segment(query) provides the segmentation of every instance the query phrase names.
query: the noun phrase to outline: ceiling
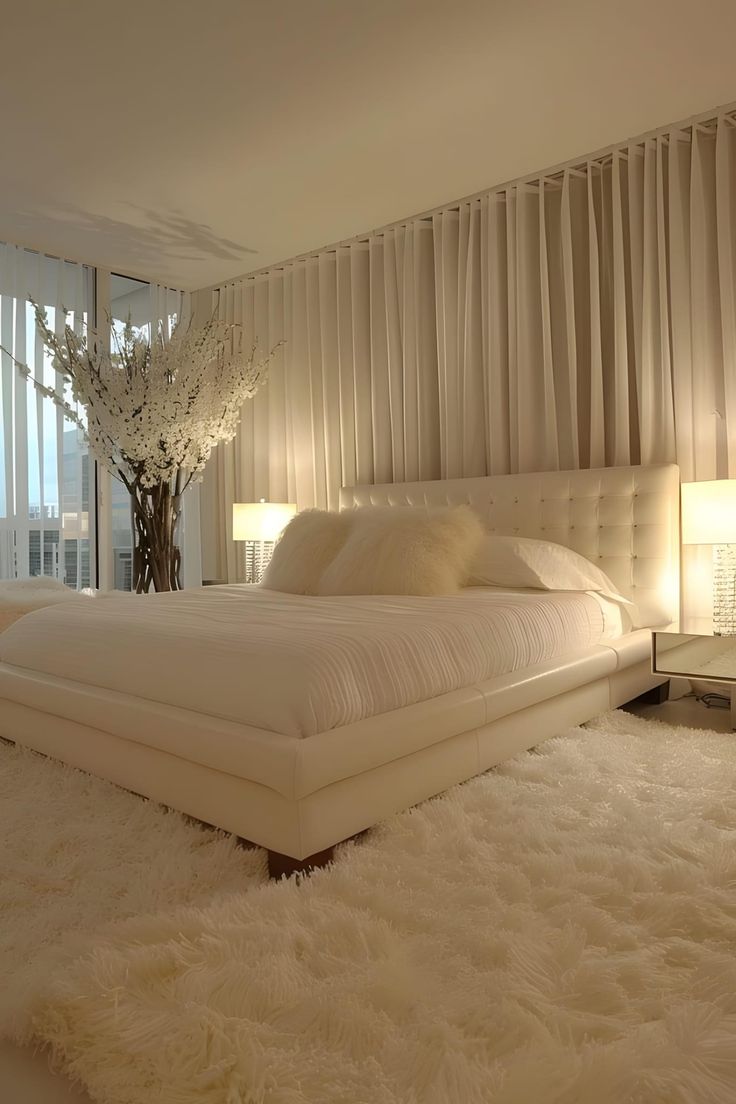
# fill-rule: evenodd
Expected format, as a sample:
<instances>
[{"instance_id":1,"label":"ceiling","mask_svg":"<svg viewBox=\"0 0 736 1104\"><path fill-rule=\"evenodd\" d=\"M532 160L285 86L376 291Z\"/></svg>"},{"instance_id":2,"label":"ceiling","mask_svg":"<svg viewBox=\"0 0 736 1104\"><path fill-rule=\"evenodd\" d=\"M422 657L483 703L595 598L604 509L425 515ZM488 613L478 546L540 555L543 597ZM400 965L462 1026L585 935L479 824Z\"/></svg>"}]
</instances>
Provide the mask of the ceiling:
<instances>
[{"instance_id":1,"label":"ceiling","mask_svg":"<svg viewBox=\"0 0 736 1104\"><path fill-rule=\"evenodd\" d=\"M736 100L736 4L729 0L324 0L77 0L71 5L52 0L17 1L2 12L0 238L186 289L208 286L589 152L650 129Z\"/></svg>"}]
</instances>

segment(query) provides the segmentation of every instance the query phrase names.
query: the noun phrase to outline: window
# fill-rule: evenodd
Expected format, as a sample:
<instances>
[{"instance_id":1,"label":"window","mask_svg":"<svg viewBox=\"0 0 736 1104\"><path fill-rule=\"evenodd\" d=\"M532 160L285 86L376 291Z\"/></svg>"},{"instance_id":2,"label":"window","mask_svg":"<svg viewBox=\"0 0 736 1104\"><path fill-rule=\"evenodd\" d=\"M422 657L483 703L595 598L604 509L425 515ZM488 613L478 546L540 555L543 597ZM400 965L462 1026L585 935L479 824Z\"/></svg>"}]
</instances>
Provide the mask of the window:
<instances>
[{"instance_id":1,"label":"window","mask_svg":"<svg viewBox=\"0 0 736 1104\"><path fill-rule=\"evenodd\" d=\"M13 363L13 358L27 365L33 377L69 401L71 396L63 378L57 374L37 334L33 308L26 298L30 295L46 310L49 327L59 332L65 324L64 308L68 309L67 322L79 330L86 325L93 308L94 274L88 267L51 258L12 246L0 244L0 343L5 351L0 354L0 579L48 576L77 589L95 585L94 477L83 432L52 400L39 394Z\"/></svg>"},{"instance_id":2,"label":"window","mask_svg":"<svg viewBox=\"0 0 736 1104\"><path fill-rule=\"evenodd\" d=\"M105 274L99 284L92 268L0 242L0 344L8 352L0 352L0 579L44 576L57 579L76 589L99 586L132 589L133 541L129 496L124 486L91 461L83 431L50 398L40 395L15 365L13 358L29 367L32 376L71 402L69 385L56 372L36 332L34 313L29 296L46 309L49 328L60 333L66 320L80 332L95 315L103 322L109 314L112 332L130 318L134 326L148 333L162 322L170 329L183 309L183 293L127 277ZM191 509L184 560L190 564L190 585L202 578L199 573L198 502ZM104 491L104 523L98 531L96 508L100 486Z\"/></svg>"}]
</instances>

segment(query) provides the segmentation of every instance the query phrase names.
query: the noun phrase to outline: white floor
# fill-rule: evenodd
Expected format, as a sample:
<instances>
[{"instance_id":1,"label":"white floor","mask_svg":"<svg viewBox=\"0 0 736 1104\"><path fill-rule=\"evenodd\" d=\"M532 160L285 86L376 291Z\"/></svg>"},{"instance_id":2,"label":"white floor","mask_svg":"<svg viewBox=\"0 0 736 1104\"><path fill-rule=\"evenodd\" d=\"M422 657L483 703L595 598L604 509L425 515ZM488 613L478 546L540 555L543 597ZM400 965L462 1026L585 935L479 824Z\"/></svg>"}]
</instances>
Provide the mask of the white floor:
<instances>
[{"instance_id":1,"label":"white floor","mask_svg":"<svg viewBox=\"0 0 736 1104\"><path fill-rule=\"evenodd\" d=\"M0 1101L14 1104L91 1104L90 1098L83 1092L71 1085L65 1078L50 1073L45 1054L17 1048L0 1040ZM659 719L667 723L728 732L731 728L730 713L729 709L709 708L692 698L683 698L662 705L637 707L635 712L641 716Z\"/></svg>"},{"instance_id":2,"label":"white floor","mask_svg":"<svg viewBox=\"0 0 736 1104\"><path fill-rule=\"evenodd\" d=\"M639 705L631 711L640 716L660 720L669 724L724 732L731 731L731 723L730 708L707 707L701 702L692 697L684 697L677 700L669 701L661 705Z\"/></svg>"}]
</instances>

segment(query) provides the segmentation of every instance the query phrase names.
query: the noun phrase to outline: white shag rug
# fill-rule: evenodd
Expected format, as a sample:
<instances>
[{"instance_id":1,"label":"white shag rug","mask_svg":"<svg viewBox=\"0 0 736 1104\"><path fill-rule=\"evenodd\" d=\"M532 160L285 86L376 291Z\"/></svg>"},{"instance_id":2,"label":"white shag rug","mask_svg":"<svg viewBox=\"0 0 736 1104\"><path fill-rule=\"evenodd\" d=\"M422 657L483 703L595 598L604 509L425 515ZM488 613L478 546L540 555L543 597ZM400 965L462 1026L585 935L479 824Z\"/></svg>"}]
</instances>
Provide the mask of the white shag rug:
<instances>
[{"instance_id":1,"label":"white shag rug","mask_svg":"<svg viewBox=\"0 0 736 1104\"><path fill-rule=\"evenodd\" d=\"M232 852L220 868L230 892L215 878L180 909L179 887L127 903L128 920L93 931L90 922L70 954L55 956L30 1010L34 1035L52 1046L58 1062L104 1104L537 1104L732 1104L736 1094L736 737L661 725L617 712L560 737L381 826L357 844L342 848L336 865L307 879L235 891L230 863L243 863L249 854ZM137 869L151 880L171 867L166 815L117 843L114 830L98 845L115 847L107 894L116 894L131 878L126 865L137 844L147 849ZM43 865L28 846L25 853L29 876ZM103 872L99 867L89 881L92 906ZM29 911L38 914L31 883L25 892ZM151 904L154 915L133 915ZM88 859L80 854L79 877Z\"/></svg>"},{"instance_id":2,"label":"white shag rug","mask_svg":"<svg viewBox=\"0 0 736 1104\"><path fill-rule=\"evenodd\" d=\"M103 781L0 740L0 1035L22 1042L28 1041L33 1015L56 965L91 947L93 936L107 923L185 905L200 905L267 880L264 851L239 848L232 838L216 831L207 831L179 816Z\"/></svg>"}]
</instances>

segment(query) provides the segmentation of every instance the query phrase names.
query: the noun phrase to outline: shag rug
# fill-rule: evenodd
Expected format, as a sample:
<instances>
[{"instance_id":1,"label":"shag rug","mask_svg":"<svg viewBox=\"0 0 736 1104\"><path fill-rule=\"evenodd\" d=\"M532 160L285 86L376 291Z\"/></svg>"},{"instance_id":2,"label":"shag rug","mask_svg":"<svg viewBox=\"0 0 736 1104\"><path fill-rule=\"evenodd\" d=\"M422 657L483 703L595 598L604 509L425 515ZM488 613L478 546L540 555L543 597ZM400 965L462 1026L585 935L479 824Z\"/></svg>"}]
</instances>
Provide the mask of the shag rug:
<instances>
[{"instance_id":1,"label":"shag rug","mask_svg":"<svg viewBox=\"0 0 736 1104\"><path fill-rule=\"evenodd\" d=\"M32 1033L31 1022L57 962L68 961L93 945L93 937L105 924L181 906L212 904L214 900L267 880L265 854L259 850L243 850L229 836L197 827L179 815L77 770L0 740L0 1035L26 1043Z\"/></svg>"},{"instance_id":2,"label":"shag rug","mask_svg":"<svg viewBox=\"0 0 736 1104\"><path fill-rule=\"evenodd\" d=\"M377 828L357 844L343 846L333 867L304 880L261 885L257 854L240 851L112 788L9 749L19 829L2 863L12 856L16 889L3 890L2 952L14 978L4 1016L51 1047L58 1063L104 1104L561 1104L733 1104L736 1085L736 737L677 728L615 712L553 740ZM34 943L44 948L38 966L12 965L19 953L34 959Z\"/></svg>"}]
</instances>

